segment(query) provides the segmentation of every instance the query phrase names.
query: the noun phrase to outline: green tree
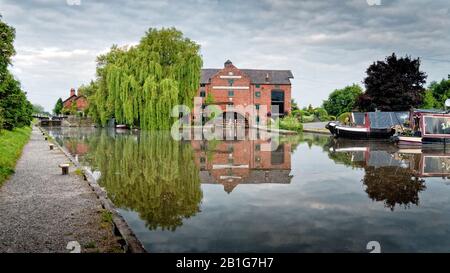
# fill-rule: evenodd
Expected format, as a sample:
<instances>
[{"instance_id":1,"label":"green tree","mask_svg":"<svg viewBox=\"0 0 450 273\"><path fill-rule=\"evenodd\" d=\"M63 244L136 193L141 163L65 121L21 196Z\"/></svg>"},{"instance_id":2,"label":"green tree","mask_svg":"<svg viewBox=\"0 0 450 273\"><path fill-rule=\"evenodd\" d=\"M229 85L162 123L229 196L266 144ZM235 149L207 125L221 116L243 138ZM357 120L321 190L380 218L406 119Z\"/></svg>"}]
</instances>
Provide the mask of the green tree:
<instances>
[{"instance_id":1,"label":"green tree","mask_svg":"<svg viewBox=\"0 0 450 273\"><path fill-rule=\"evenodd\" d=\"M57 101L53 110L53 113L56 115L60 115L62 112L63 106L63 102L61 98L60 97Z\"/></svg>"},{"instance_id":2,"label":"green tree","mask_svg":"<svg viewBox=\"0 0 450 273\"><path fill-rule=\"evenodd\" d=\"M422 104L425 91L424 86L427 77L425 73L420 70L420 59L412 59L408 56L399 58L394 53L388 57L383 61L378 61L369 66L366 72L367 76L364 81L366 91L358 99L358 105L361 111L372 111L376 109L386 111L403 111L420 106Z\"/></svg>"},{"instance_id":3,"label":"green tree","mask_svg":"<svg viewBox=\"0 0 450 273\"><path fill-rule=\"evenodd\" d=\"M92 95L88 95L88 100L91 108L90 115L98 122L105 126L109 119L114 117L117 122L146 129L169 129L175 119L171 114L172 108L177 105L183 104L191 107L199 84L202 62L199 52L200 48L196 43L184 37L182 33L174 28L157 30L150 28L137 46L120 48L114 45L108 53L97 58L97 79L92 89Z\"/></svg>"},{"instance_id":4,"label":"green tree","mask_svg":"<svg viewBox=\"0 0 450 273\"><path fill-rule=\"evenodd\" d=\"M323 107L329 114L334 116L338 116L346 112L350 112L354 110L357 99L363 92L362 88L356 84L352 84L354 85L347 86L341 89L336 89L329 95L328 99L323 102Z\"/></svg>"},{"instance_id":5,"label":"green tree","mask_svg":"<svg viewBox=\"0 0 450 273\"><path fill-rule=\"evenodd\" d=\"M32 117L32 105L27 99L25 93L21 89L20 83L8 72L4 81L0 82L0 106L3 110L3 127L8 130L12 130L16 127L20 127L27 126L31 123Z\"/></svg>"},{"instance_id":6,"label":"green tree","mask_svg":"<svg viewBox=\"0 0 450 273\"><path fill-rule=\"evenodd\" d=\"M424 98L430 101L434 101L434 103L432 107L429 108L444 108L445 99L446 100L450 98L450 76L449 79L443 79L439 82L433 81L429 86L425 95L425 97L426 97L428 93L428 98ZM425 101L423 107L428 107L430 102L429 101L426 105Z\"/></svg>"},{"instance_id":7,"label":"green tree","mask_svg":"<svg viewBox=\"0 0 450 273\"><path fill-rule=\"evenodd\" d=\"M27 100L25 92L22 91L19 81L15 79L8 69L8 67L11 63L11 58L15 53L13 42L15 38L15 30L2 21L2 17L0 15L0 109L2 109L2 127L8 130L12 130L16 127L20 127L29 125L31 121L32 108L31 103Z\"/></svg>"},{"instance_id":8,"label":"green tree","mask_svg":"<svg viewBox=\"0 0 450 273\"><path fill-rule=\"evenodd\" d=\"M435 97L434 99L433 92L429 89L425 91L425 93L422 105L421 104L421 108L428 109L432 109L440 107L438 105L437 99L436 101Z\"/></svg>"},{"instance_id":9,"label":"green tree","mask_svg":"<svg viewBox=\"0 0 450 273\"><path fill-rule=\"evenodd\" d=\"M15 37L15 29L2 21L2 17L0 13L0 82L5 80L7 76L8 70L8 65L11 64L11 57L15 54L15 50L13 44Z\"/></svg>"}]
</instances>

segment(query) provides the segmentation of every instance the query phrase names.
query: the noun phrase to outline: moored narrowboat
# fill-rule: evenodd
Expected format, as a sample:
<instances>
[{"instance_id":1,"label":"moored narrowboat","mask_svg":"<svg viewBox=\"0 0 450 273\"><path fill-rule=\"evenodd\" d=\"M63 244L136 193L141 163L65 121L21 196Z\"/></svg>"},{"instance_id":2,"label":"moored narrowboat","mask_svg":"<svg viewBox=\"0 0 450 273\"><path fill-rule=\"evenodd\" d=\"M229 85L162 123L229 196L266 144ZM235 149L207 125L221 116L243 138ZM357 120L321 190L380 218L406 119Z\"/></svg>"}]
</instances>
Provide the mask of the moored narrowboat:
<instances>
[{"instance_id":1,"label":"moored narrowboat","mask_svg":"<svg viewBox=\"0 0 450 273\"><path fill-rule=\"evenodd\" d=\"M352 112L350 118L349 125L344 125L336 121L329 122L326 127L331 133L334 136L338 138L363 139L388 139L396 133L394 126L399 125L401 126L408 116L407 112Z\"/></svg>"},{"instance_id":2,"label":"moored narrowboat","mask_svg":"<svg viewBox=\"0 0 450 273\"><path fill-rule=\"evenodd\" d=\"M393 137L394 142L396 142L398 146L404 147L417 146L422 146L441 147L450 146L450 115L447 111L435 110L412 110L410 116L410 127L404 130L403 134L401 133L398 135Z\"/></svg>"}]
</instances>

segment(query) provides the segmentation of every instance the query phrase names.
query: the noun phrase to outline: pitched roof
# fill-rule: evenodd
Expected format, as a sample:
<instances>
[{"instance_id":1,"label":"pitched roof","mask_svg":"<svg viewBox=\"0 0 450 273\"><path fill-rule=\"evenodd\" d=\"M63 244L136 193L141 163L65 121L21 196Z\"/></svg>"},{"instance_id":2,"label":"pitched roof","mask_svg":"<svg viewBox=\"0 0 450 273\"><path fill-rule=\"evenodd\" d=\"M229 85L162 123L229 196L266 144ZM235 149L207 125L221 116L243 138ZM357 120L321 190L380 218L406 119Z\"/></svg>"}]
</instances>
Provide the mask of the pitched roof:
<instances>
[{"instance_id":1,"label":"pitched roof","mask_svg":"<svg viewBox=\"0 0 450 273\"><path fill-rule=\"evenodd\" d=\"M250 77L252 83L257 84L291 84L290 79L294 77L290 70L272 70L250 69L241 69L239 70L246 74ZM222 69L202 69L201 74L201 79L200 83L203 84L209 83L210 79L217 73ZM268 81L266 81L266 76L269 75Z\"/></svg>"},{"instance_id":2,"label":"pitched roof","mask_svg":"<svg viewBox=\"0 0 450 273\"><path fill-rule=\"evenodd\" d=\"M75 100L77 96L75 95L73 95L71 96L70 97L63 101L63 104L68 101L75 97Z\"/></svg>"},{"instance_id":3,"label":"pitched roof","mask_svg":"<svg viewBox=\"0 0 450 273\"><path fill-rule=\"evenodd\" d=\"M81 98L85 98L87 97L83 95L77 96L78 95L73 95L71 96L65 100L64 99L63 104L70 100L71 101L75 101Z\"/></svg>"}]
</instances>

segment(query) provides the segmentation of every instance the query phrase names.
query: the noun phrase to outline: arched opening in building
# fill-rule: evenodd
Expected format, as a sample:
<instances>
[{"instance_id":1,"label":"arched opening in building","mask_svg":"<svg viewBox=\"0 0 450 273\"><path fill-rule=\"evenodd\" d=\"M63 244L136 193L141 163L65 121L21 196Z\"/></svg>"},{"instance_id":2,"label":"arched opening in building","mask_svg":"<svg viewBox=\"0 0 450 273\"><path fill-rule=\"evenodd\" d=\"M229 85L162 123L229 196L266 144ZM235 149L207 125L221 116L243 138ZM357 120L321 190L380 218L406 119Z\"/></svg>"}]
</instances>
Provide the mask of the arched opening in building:
<instances>
[{"instance_id":1,"label":"arched opening in building","mask_svg":"<svg viewBox=\"0 0 450 273\"><path fill-rule=\"evenodd\" d=\"M227 112L223 112L222 115L222 125L225 127L239 127L241 126L247 128L249 127L249 123L248 118L243 115L240 113L233 111L229 111Z\"/></svg>"}]
</instances>

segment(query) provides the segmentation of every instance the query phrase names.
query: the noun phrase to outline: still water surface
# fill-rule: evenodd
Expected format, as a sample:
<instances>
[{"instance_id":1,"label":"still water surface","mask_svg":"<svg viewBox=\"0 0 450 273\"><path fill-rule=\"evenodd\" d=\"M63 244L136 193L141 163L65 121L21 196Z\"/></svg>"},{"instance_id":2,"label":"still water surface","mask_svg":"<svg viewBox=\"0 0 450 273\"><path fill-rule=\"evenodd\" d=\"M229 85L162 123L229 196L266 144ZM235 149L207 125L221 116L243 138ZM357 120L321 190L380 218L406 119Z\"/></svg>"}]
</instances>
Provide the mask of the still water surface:
<instances>
[{"instance_id":1,"label":"still water surface","mask_svg":"<svg viewBox=\"0 0 450 273\"><path fill-rule=\"evenodd\" d=\"M264 140L204 141L173 141L168 133L116 131L88 128L54 128L49 132L80 161L100 177L99 182L105 188L122 215L149 252L368 252L365 247L369 241L379 241L383 252L450 252L450 184L446 177L450 175L450 155L440 151L400 150L388 143L333 140L329 136L306 134L282 138L276 151L263 151Z\"/></svg>"}]
</instances>

